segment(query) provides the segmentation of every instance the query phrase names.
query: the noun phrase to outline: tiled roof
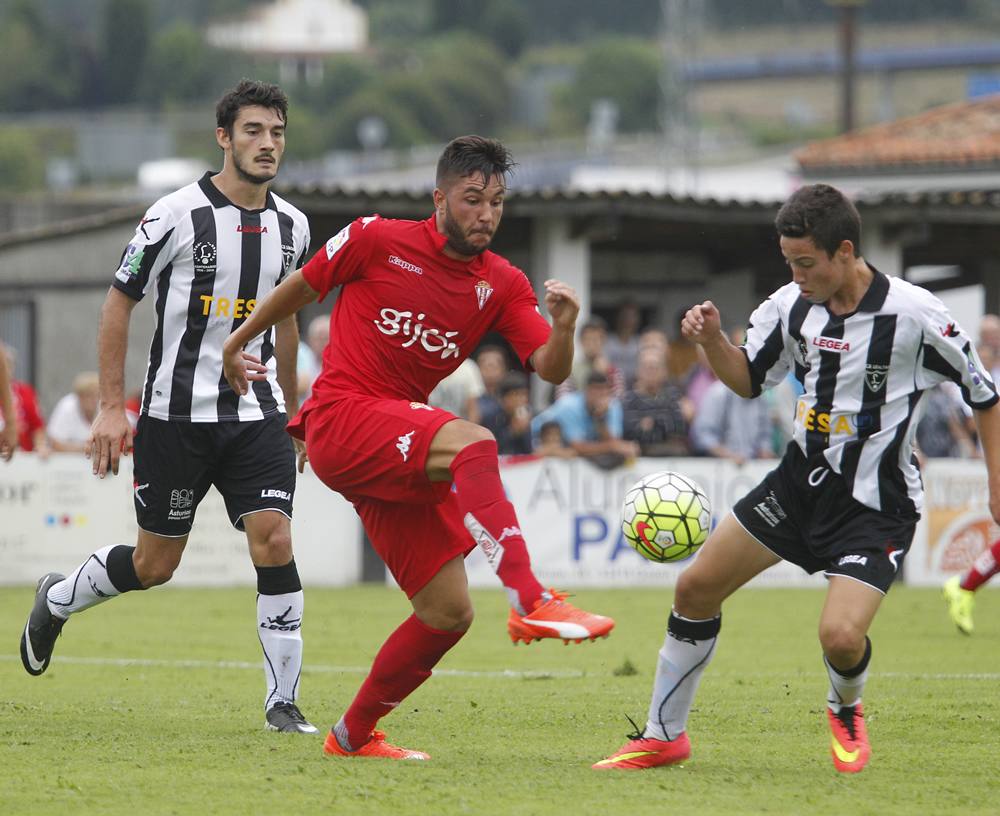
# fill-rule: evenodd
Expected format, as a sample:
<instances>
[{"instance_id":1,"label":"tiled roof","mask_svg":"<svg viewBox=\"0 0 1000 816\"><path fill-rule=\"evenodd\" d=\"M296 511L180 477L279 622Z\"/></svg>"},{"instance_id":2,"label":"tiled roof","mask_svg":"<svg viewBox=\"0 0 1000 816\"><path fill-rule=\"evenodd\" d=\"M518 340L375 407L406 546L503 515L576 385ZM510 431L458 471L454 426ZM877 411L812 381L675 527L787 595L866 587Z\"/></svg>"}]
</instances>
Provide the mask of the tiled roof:
<instances>
[{"instance_id":1,"label":"tiled roof","mask_svg":"<svg viewBox=\"0 0 1000 816\"><path fill-rule=\"evenodd\" d=\"M914 116L859 130L840 136L811 143L794 154L802 170L850 170L854 169L889 170L937 169L960 170L1000 166L1000 93L977 101L956 103L935 108Z\"/></svg>"}]
</instances>

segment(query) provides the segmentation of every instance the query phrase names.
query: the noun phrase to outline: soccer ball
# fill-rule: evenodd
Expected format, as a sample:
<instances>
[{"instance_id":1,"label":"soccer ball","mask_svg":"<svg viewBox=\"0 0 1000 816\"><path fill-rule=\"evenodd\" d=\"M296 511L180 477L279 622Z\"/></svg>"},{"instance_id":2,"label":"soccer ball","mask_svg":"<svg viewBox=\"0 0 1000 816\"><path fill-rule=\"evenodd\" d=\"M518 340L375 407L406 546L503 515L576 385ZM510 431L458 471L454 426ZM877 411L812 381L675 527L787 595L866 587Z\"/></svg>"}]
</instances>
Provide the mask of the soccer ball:
<instances>
[{"instance_id":1,"label":"soccer ball","mask_svg":"<svg viewBox=\"0 0 1000 816\"><path fill-rule=\"evenodd\" d=\"M642 556L652 561L661 563L679 561L690 557L706 540L710 529L711 513L709 500L700 486L693 481L675 472L665 471L643 477L625 493L622 515L622 532L629 544Z\"/></svg>"}]
</instances>

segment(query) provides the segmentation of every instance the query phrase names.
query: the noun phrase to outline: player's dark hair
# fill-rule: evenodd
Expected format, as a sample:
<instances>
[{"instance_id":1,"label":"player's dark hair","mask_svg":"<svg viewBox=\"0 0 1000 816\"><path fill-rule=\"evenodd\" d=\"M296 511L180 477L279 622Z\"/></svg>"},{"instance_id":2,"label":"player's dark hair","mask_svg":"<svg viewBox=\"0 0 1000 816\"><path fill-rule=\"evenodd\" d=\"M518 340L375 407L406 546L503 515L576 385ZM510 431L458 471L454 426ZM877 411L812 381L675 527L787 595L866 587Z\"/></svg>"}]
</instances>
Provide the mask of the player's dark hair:
<instances>
[{"instance_id":1,"label":"player's dark hair","mask_svg":"<svg viewBox=\"0 0 1000 816\"><path fill-rule=\"evenodd\" d=\"M510 152L502 143L497 140L474 135L467 135L452 140L445 148L438 161L436 173L436 186L443 189L455 179L481 174L487 182L494 176L499 176L506 180L515 165Z\"/></svg>"},{"instance_id":2,"label":"player's dark hair","mask_svg":"<svg viewBox=\"0 0 1000 816\"><path fill-rule=\"evenodd\" d=\"M832 258L843 241L848 240L853 243L855 257L860 256L861 220L858 212L853 203L834 187L824 184L815 184L802 187L792 195L780 209L775 220L775 226L779 235L791 238L811 238L814 244Z\"/></svg>"},{"instance_id":3,"label":"player's dark hair","mask_svg":"<svg viewBox=\"0 0 1000 816\"><path fill-rule=\"evenodd\" d=\"M216 105L217 126L226 130L227 134L232 137L234 124L241 108L251 106L260 106L278 113L283 123L287 124L288 99L285 93L276 85L243 78L237 86L223 95Z\"/></svg>"}]
</instances>

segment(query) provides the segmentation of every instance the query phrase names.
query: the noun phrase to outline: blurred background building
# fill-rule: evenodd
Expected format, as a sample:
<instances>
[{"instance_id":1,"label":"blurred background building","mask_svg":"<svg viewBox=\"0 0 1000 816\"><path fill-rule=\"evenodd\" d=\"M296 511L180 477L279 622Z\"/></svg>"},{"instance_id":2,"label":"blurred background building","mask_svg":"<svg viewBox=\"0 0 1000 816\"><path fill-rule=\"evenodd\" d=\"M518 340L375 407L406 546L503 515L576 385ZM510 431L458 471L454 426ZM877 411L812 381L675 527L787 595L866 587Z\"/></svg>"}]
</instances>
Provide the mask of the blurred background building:
<instances>
[{"instance_id":1,"label":"blurred background building","mask_svg":"<svg viewBox=\"0 0 1000 816\"><path fill-rule=\"evenodd\" d=\"M937 291L974 335L982 313L1000 311L996 242L1000 217L1000 5L989 0L848 2L813 0L546 0L482 0L96 0L0 0L0 309L0 335L18 354L18 375L36 386L43 409L50 410L78 372L94 368L97 313L124 245L149 202L218 165L213 106L216 98L244 75L280 82L291 98L287 153L277 190L308 212L316 245L350 219L373 212L405 218L429 215L434 163L444 142L475 131L505 139L519 161L497 246L537 282L555 274L580 290L585 310L609 321L626 299L638 305L643 326L676 335L678 312L707 297L717 300L732 325L745 320L754 304L787 278L770 225L779 202L802 182L829 181L854 195L865 219L864 256L885 272L908 277ZM132 323L136 350L152 332L151 304L143 303ZM138 386L145 360L133 352L127 368L131 386Z\"/></svg>"}]
</instances>

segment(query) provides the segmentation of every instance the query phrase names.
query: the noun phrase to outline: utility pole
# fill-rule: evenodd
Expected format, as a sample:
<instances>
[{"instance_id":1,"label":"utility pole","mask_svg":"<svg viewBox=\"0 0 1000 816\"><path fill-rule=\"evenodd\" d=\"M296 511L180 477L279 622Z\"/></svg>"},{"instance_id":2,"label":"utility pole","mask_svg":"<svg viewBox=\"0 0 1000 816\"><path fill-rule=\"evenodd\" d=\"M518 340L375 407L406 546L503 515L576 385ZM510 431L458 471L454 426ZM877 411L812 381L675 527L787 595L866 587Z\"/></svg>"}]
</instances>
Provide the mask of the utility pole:
<instances>
[{"instance_id":1,"label":"utility pole","mask_svg":"<svg viewBox=\"0 0 1000 816\"><path fill-rule=\"evenodd\" d=\"M856 21L858 8L864 4L867 0L826 0L827 4L839 9L839 41L841 89L840 98L840 132L845 133L854 129L855 123L855 79L856 75L855 52L857 28Z\"/></svg>"},{"instance_id":2,"label":"utility pole","mask_svg":"<svg viewBox=\"0 0 1000 816\"><path fill-rule=\"evenodd\" d=\"M699 160L698 129L688 82L685 76L687 68L694 62L698 39L701 33L703 8L701 0L661 0L662 21L663 31L661 41L663 60L660 83L662 106L662 123L667 167L668 171L679 168L684 179L681 192L697 194Z\"/></svg>"}]
</instances>

